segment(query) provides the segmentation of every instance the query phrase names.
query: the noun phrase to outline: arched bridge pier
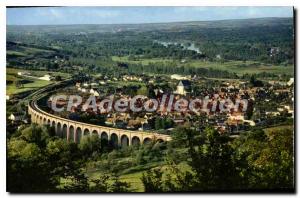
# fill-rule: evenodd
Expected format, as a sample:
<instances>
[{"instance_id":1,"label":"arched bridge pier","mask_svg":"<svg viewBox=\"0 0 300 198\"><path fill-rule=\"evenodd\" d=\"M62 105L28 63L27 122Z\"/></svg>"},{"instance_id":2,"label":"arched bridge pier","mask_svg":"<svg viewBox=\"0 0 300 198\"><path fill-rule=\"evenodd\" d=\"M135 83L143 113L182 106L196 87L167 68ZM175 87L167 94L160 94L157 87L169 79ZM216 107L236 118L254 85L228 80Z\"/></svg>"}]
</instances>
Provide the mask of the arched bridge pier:
<instances>
[{"instance_id":1,"label":"arched bridge pier","mask_svg":"<svg viewBox=\"0 0 300 198\"><path fill-rule=\"evenodd\" d=\"M158 141L163 142L171 140L171 137L168 135L139 131L134 131L114 128L95 125L90 124L71 120L60 117L46 112L42 110L37 106L36 101L31 101L28 106L28 112L31 116L31 122L41 125L47 125L51 126L55 129L56 135L62 138L65 138L69 141L73 141L78 144L83 136L94 135L98 135L102 140L106 140L110 142L115 146L119 146L124 147L132 145L136 145L143 144L147 143L151 141Z\"/></svg>"}]
</instances>

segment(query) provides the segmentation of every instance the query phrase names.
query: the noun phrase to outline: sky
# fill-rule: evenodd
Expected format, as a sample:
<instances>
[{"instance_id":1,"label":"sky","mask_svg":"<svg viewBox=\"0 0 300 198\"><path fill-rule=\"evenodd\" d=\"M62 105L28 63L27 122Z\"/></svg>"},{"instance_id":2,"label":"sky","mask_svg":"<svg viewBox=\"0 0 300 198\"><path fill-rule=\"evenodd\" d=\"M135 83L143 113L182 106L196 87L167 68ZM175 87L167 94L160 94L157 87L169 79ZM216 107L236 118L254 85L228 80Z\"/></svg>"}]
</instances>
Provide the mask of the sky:
<instances>
[{"instance_id":1,"label":"sky","mask_svg":"<svg viewBox=\"0 0 300 198\"><path fill-rule=\"evenodd\" d=\"M187 21L202 21L213 20L236 19L272 17L293 17L293 7L32 7L30 8L7 8L7 25L49 25L72 24L125 24L170 22Z\"/></svg>"}]
</instances>

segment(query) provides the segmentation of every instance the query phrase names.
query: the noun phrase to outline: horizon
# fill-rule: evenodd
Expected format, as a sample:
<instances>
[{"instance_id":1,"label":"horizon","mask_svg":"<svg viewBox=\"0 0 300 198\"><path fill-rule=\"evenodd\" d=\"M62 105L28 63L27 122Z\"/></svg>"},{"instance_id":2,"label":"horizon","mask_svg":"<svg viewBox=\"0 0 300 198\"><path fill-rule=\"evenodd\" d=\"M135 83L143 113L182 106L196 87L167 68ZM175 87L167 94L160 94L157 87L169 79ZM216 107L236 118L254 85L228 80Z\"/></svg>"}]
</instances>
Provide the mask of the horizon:
<instances>
[{"instance_id":1,"label":"horizon","mask_svg":"<svg viewBox=\"0 0 300 198\"><path fill-rule=\"evenodd\" d=\"M289 17L264 17L252 18L234 19L229 19L211 20L206 20L188 21L175 21L167 22L169 21L155 22L136 23L110 23L112 24L104 23L100 24L95 23L77 24L42 24L30 25L32 24L26 25L22 25L16 24L18 25L12 24L11 25L7 24L6 26L63 26L88 25L147 25L154 24L179 23L183 23L202 22L209 22L228 21L248 20L259 19L293 19L293 16Z\"/></svg>"},{"instance_id":2,"label":"horizon","mask_svg":"<svg viewBox=\"0 0 300 198\"><path fill-rule=\"evenodd\" d=\"M162 7L156 6L158 7L34 7L6 8L7 14L6 13L7 19L6 18L7 25L31 26L38 25L124 25L147 24L172 23L189 22L206 22L213 21L236 20L249 19L272 18L293 18L293 7L210 7Z\"/></svg>"}]
</instances>

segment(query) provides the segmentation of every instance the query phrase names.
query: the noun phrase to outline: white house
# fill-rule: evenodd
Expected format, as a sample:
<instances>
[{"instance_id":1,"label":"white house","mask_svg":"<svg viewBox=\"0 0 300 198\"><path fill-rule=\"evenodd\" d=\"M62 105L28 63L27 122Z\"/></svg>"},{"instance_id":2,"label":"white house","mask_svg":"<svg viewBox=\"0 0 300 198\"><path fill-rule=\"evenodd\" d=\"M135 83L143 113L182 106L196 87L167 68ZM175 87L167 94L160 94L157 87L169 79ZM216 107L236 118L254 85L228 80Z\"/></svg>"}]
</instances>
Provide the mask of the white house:
<instances>
[{"instance_id":1,"label":"white house","mask_svg":"<svg viewBox=\"0 0 300 198\"><path fill-rule=\"evenodd\" d=\"M291 86L294 82L294 78L290 78L290 79L287 83L288 86Z\"/></svg>"},{"instance_id":2,"label":"white house","mask_svg":"<svg viewBox=\"0 0 300 198\"><path fill-rule=\"evenodd\" d=\"M245 120L243 115L229 115L228 119L230 120L237 121L244 121Z\"/></svg>"},{"instance_id":3,"label":"white house","mask_svg":"<svg viewBox=\"0 0 300 198\"><path fill-rule=\"evenodd\" d=\"M164 93L163 90L159 89L154 89L154 92L157 97L158 93L164 94L162 93Z\"/></svg>"},{"instance_id":4,"label":"white house","mask_svg":"<svg viewBox=\"0 0 300 198\"><path fill-rule=\"evenodd\" d=\"M13 114L13 113L9 116L9 120L14 121L12 122L21 121L24 119L24 115L22 114L17 113Z\"/></svg>"},{"instance_id":5,"label":"white house","mask_svg":"<svg viewBox=\"0 0 300 198\"><path fill-rule=\"evenodd\" d=\"M43 80L50 81L54 78L48 74L46 74L42 77L37 78L41 80Z\"/></svg>"},{"instance_id":6,"label":"white house","mask_svg":"<svg viewBox=\"0 0 300 198\"><path fill-rule=\"evenodd\" d=\"M228 88L230 90L236 88L232 85L229 85Z\"/></svg>"},{"instance_id":7,"label":"white house","mask_svg":"<svg viewBox=\"0 0 300 198\"><path fill-rule=\"evenodd\" d=\"M95 96L100 96L99 90L98 92L97 90L92 88L91 90L90 88L90 93Z\"/></svg>"},{"instance_id":8,"label":"white house","mask_svg":"<svg viewBox=\"0 0 300 198\"><path fill-rule=\"evenodd\" d=\"M186 80L190 78L189 76L182 76L177 74L173 74L172 76L171 74L171 79L180 80Z\"/></svg>"},{"instance_id":9,"label":"white house","mask_svg":"<svg viewBox=\"0 0 300 198\"><path fill-rule=\"evenodd\" d=\"M77 82L75 86L78 88L82 87L81 86L81 83L79 82Z\"/></svg>"},{"instance_id":10,"label":"white house","mask_svg":"<svg viewBox=\"0 0 300 198\"><path fill-rule=\"evenodd\" d=\"M273 111L264 112L266 113L266 115L276 116L280 115L280 112Z\"/></svg>"},{"instance_id":11,"label":"white house","mask_svg":"<svg viewBox=\"0 0 300 198\"><path fill-rule=\"evenodd\" d=\"M98 84L94 82L90 84L92 85L90 86L97 86Z\"/></svg>"},{"instance_id":12,"label":"white house","mask_svg":"<svg viewBox=\"0 0 300 198\"><path fill-rule=\"evenodd\" d=\"M30 75L30 73L28 72L19 72L17 73L19 76L26 75Z\"/></svg>"},{"instance_id":13,"label":"white house","mask_svg":"<svg viewBox=\"0 0 300 198\"><path fill-rule=\"evenodd\" d=\"M257 124L252 120L244 120L244 123L249 123L250 126L255 126Z\"/></svg>"}]
</instances>

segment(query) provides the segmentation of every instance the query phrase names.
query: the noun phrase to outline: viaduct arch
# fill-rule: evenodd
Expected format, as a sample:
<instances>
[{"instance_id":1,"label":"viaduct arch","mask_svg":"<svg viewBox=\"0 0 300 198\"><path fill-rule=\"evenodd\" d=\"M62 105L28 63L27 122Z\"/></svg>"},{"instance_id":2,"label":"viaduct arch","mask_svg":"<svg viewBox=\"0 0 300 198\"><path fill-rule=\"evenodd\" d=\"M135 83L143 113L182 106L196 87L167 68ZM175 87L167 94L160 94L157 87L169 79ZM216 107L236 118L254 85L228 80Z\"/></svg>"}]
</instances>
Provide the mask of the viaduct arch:
<instances>
[{"instance_id":1,"label":"viaduct arch","mask_svg":"<svg viewBox=\"0 0 300 198\"><path fill-rule=\"evenodd\" d=\"M157 141L162 142L171 140L171 137L168 135L138 131L133 131L121 129L107 127L89 124L87 123L79 122L59 117L41 110L37 105L34 100L29 103L28 108L28 112L31 117L32 122L41 125L50 125L55 129L56 135L69 141L74 141L75 143L79 143L82 137L88 135L97 135L103 140L111 142L114 146L118 147L122 146L123 147L134 145L146 144L153 140L153 141Z\"/></svg>"}]
</instances>

